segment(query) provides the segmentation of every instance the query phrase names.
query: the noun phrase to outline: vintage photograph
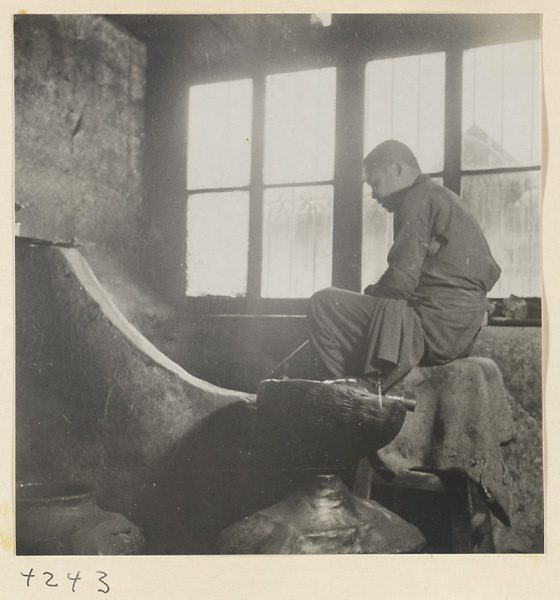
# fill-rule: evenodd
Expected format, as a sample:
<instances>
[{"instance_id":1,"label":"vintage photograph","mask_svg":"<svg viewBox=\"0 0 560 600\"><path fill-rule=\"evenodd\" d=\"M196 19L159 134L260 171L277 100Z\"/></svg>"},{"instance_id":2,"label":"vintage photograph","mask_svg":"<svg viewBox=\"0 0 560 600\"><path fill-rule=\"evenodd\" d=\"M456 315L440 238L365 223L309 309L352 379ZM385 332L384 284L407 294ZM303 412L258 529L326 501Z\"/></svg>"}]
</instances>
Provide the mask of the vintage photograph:
<instances>
[{"instance_id":1,"label":"vintage photograph","mask_svg":"<svg viewBox=\"0 0 560 600\"><path fill-rule=\"evenodd\" d=\"M544 550L541 268L541 14L360 14L14 14L16 402L15 429L16 554L21 555L542 554Z\"/></svg>"}]
</instances>

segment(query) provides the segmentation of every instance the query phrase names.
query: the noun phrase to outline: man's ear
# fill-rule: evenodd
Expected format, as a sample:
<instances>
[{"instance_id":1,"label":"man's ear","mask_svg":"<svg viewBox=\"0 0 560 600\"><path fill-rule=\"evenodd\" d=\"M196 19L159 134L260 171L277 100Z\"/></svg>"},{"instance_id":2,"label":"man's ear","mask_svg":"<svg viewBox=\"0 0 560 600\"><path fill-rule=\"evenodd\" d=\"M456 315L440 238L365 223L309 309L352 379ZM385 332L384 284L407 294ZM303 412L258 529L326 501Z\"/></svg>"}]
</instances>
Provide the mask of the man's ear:
<instances>
[{"instance_id":1,"label":"man's ear","mask_svg":"<svg viewBox=\"0 0 560 600\"><path fill-rule=\"evenodd\" d=\"M401 164L395 161L391 163L391 167L393 171L397 178L400 178L402 174L403 168Z\"/></svg>"}]
</instances>

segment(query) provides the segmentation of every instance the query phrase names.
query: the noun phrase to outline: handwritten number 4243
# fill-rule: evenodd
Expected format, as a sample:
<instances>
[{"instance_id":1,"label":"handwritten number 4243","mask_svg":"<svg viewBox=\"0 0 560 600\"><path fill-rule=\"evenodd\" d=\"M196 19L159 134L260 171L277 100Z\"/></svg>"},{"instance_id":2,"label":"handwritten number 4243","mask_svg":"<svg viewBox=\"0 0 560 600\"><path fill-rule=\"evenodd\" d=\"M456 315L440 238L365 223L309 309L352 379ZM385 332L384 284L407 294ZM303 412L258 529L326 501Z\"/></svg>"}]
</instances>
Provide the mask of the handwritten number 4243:
<instances>
[{"instance_id":1,"label":"handwritten number 4243","mask_svg":"<svg viewBox=\"0 0 560 600\"><path fill-rule=\"evenodd\" d=\"M100 571L95 571L98 576L97 580L102 587L96 591L106 594L110 591L110 587L106 581L107 573ZM58 587L59 584L55 582L54 574L48 571L42 572L45 577L44 584L49 587ZM83 580L80 576L80 570L74 575L67 573L67 579L72 582L71 585L72 592L76 592L76 585L78 581ZM31 579L37 576L33 573L34 569L33 568L27 573L21 573L22 576L27 579L26 584L29 588Z\"/></svg>"}]
</instances>

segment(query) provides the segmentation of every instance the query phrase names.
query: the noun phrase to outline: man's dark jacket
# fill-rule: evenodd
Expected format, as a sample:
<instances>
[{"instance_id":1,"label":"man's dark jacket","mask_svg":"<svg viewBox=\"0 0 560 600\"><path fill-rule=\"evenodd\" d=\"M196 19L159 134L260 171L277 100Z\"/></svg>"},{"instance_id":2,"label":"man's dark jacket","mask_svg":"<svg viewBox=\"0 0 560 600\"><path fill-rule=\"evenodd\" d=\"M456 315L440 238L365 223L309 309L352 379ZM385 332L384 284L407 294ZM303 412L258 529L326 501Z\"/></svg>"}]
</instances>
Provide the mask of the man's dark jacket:
<instances>
[{"instance_id":1,"label":"man's dark jacket","mask_svg":"<svg viewBox=\"0 0 560 600\"><path fill-rule=\"evenodd\" d=\"M377 283L366 288L366 293L379 299L372 317L368 346L367 361L372 367L381 359L400 366L396 371L405 372L417 364L442 364L465 354L471 345L486 316L489 306L486 296L498 279L501 271L491 254L486 240L478 224L462 203L460 198L425 175L420 175L413 185L390 198L390 209L394 211L394 243L388 255L388 267Z\"/></svg>"}]
</instances>

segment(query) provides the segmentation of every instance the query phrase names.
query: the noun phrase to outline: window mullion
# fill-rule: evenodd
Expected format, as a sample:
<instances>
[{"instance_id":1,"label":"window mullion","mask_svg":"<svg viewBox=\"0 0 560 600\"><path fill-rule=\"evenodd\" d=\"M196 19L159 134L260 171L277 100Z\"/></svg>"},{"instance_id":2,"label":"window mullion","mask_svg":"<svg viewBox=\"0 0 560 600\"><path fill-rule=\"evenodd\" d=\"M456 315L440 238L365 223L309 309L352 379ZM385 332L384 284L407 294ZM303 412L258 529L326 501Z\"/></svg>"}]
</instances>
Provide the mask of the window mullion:
<instances>
[{"instance_id":1,"label":"window mullion","mask_svg":"<svg viewBox=\"0 0 560 600\"><path fill-rule=\"evenodd\" d=\"M361 284L362 220L362 171L363 149L365 64L361 62L352 62L342 61L337 71L335 159L333 230L333 264L332 281L334 286L360 292Z\"/></svg>"},{"instance_id":2,"label":"window mullion","mask_svg":"<svg viewBox=\"0 0 560 600\"><path fill-rule=\"evenodd\" d=\"M449 51L446 54L445 88L445 120L444 143L444 166L443 183L449 189L460 195L461 188L462 134L462 99L463 77L463 52Z\"/></svg>"},{"instance_id":3,"label":"window mullion","mask_svg":"<svg viewBox=\"0 0 560 600\"><path fill-rule=\"evenodd\" d=\"M253 102L251 158L250 199L249 234L248 267L247 297L248 311L252 310L259 301L261 293L262 259L263 211L263 202L264 186L263 181L264 147L265 92L265 75L259 72L253 80Z\"/></svg>"}]
</instances>

